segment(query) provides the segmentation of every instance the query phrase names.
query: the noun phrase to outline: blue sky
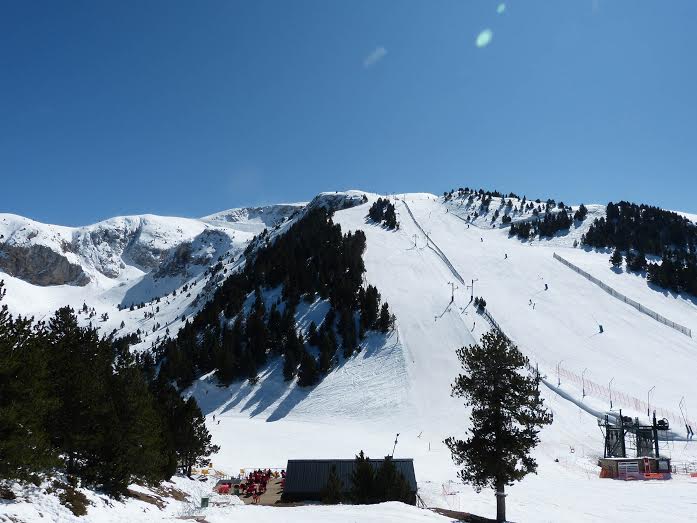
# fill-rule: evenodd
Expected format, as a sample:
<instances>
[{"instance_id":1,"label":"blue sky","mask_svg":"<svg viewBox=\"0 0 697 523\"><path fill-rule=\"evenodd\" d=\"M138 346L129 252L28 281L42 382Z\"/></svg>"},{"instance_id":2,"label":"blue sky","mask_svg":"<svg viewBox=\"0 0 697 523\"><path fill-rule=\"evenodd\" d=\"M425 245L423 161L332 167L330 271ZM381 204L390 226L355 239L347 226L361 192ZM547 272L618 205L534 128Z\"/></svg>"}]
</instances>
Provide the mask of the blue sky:
<instances>
[{"instance_id":1,"label":"blue sky","mask_svg":"<svg viewBox=\"0 0 697 523\"><path fill-rule=\"evenodd\" d=\"M313 0L137 1L123 2L6 0L0 7L0 210L51 222L78 226L118 214L146 213L197 216L236 206L308 199L319 191L357 188L379 192L428 191L438 193L459 186L483 187L577 203L629 199L697 213L697 30L697 2L632 0L522 0L507 2L503 15L496 12L500 2L469 0ZM476 47L476 36L487 27L494 33L488 46Z\"/></svg>"}]
</instances>

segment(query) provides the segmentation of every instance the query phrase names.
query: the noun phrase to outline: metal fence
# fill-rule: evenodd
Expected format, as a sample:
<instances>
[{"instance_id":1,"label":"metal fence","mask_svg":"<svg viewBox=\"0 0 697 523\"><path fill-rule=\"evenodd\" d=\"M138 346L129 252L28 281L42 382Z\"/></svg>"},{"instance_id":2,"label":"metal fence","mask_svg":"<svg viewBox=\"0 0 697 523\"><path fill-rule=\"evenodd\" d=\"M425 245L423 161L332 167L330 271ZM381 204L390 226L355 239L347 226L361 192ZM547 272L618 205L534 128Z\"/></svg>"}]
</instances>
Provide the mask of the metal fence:
<instances>
[{"instance_id":1,"label":"metal fence","mask_svg":"<svg viewBox=\"0 0 697 523\"><path fill-rule=\"evenodd\" d=\"M611 287L562 257L554 252L553 257L568 267L598 286L617 299L633 307L644 314L648 315L655 320L689 337L692 337L690 329L668 319L636 301L617 291Z\"/></svg>"},{"instance_id":2,"label":"metal fence","mask_svg":"<svg viewBox=\"0 0 697 523\"><path fill-rule=\"evenodd\" d=\"M630 408L637 412L650 412L655 411L658 418L668 419L673 425L674 429L687 426L696 427L695 422L673 411L654 405L618 390L612 389L608 386L600 384L557 365L556 368L557 380L562 383L567 382L573 383L582 390L582 395L607 400L615 408ZM488 310L484 309L479 313L485 318L492 328L499 332L510 341L515 344L504 332ZM528 371L536 372L537 368L528 361Z\"/></svg>"},{"instance_id":3,"label":"metal fence","mask_svg":"<svg viewBox=\"0 0 697 523\"><path fill-rule=\"evenodd\" d=\"M562 385L566 382L571 382L581 389L584 396L588 396L606 400L610 403L611 402L614 408L628 408L641 413L645 412L648 414L654 410L659 419L664 418L670 420L674 430L679 431L679 427L683 427L687 425L694 427L695 425L694 421L686 418L676 412L662 408L654 404L650 404L645 401L611 388L607 385L599 384L560 366L557 366L557 379Z\"/></svg>"}]
</instances>

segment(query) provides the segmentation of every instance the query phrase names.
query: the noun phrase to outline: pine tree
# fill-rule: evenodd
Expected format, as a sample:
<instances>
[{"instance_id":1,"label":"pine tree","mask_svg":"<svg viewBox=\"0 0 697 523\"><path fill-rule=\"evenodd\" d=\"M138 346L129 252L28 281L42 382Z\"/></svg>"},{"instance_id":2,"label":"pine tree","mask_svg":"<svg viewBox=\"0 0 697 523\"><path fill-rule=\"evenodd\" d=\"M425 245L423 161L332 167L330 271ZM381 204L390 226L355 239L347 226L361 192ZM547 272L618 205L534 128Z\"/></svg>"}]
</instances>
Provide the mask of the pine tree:
<instances>
[{"instance_id":1,"label":"pine tree","mask_svg":"<svg viewBox=\"0 0 697 523\"><path fill-rule=\"evenodd\" d=\"M217 369L216 374L219 380L224 384L230 384L235 378L239 376L239 362L235 351L236 343L236 334L233 328L224 327L222 334L222 342L218 347L218 351L214 356Z\"/></svg>"},{"instance_id":2,"label":"pine tree","mask_svg":"<svg viewBox=\"0 0 697 523\"><path fill-rule=\"evenodd\" d=\"M613 253L610 259L610 264L615 268L619 268L622 266L623 258L621 252L616 248Z\"/></svg>"},{"instance_id":3,"label":"pine tree","mask_svg":"<svg viewBox=\"0 0 697 523\"><path fill-rule=\"evenodd\" d=\"M410 487L404 476L396 468L392 456L386 456L375 474L374 489L374 494L376 502L397 501L405 503L413 503L413 495Z\"/></svg>"},{"instance_id":4,"label":"pine tree","mask_svg":"<svg viewBox=\"0 0 697 523\"><path fill-rule=\"evenodd\" d=\"M45 351L46 343L46 334L44 330L33 328L30 320L19 318L15 319L9 314L6 305L0 305L0 479L26 479L32 475L58 463L57 455L50 446L46 425L56 406L49 389L47 360ZM5 296L4 284L0 280L0 304Z\"/></svg>"},{"instance_id":5,"label":"pine tree","mask_svg":"<svg viewBox=\"0 0 697 523\"><path fill-rule=\"evenodd\" d=\"M191 396L178 410L178 425L174 435L174 445L178 460L178 464L183 474L190 476L194 465L202 465L208 462L208 457L218 451L220 447L211 444L211 436L205 425L205 419L195 400Z\"/></svg>"},{"instance_id":6,"label":"pine tree","mask_svg":"<svg viewBox=\"0 0 697 523\"><path fill-rule=\"evenodd\" d=\"M388 304L386 302L382 305L378 322L378 328L384 333L388 332L392 328L393 324L393 318L390 313Z\"/></svg>"},{"instance_id":7,"label":"pine tree","mask_svg":"<svg viewBox=\"0 0 697 523\"><path fill-rule=\"evenodd\" d=\"M116 454L114 439L106 430L94 430L95 427L119 426L111 390L113 357L111 344L101 339L94 328L79 328L73 309L65 307L58 310L49 322L50 354L49 358L50 380L53 387L52 394L59 402L55 415L51 417L49 428L53 445L61 450L66 459L67 473L78 475L89 483L100 484L108 491L111 486L110 477L116 472L107 470L109 457Z\"/></svg>"},{"instance_id":8,"label":"pine tree","mask_svg":"<svg viewBox=\"0 0 697 523\"><path fill-rule=\"evenodd\" d=\"M319 346L319 341L316 322L312 321L309 327L308 332L308 343L311 345L316 347Z\"/></svg>"},{"instance_id":9,"label":"pine tree","mask_svg":"<svg viewBox=\"0 0 697 523\"><path fill-rule=\"evenodd\" d=\"M303 351L300 364L300 367L298 371L298 383L300 387L311 386L317 383L318 377L318 370L315 358L306 351Z\"/></svg>"},{"instance_id":10,"label":"pine tree","mask_svg":"<svg viewBox=\"0 0 697 523\"><path fill-rule=\"evenodd\" d=\"M574 215L574 220L581 221L583 221L587 215L588 210L587 209L584 204L581 204L577 210Z\"/></svg>"},{"instance_id":11,"label":"pine tree","mask_svg":"<svg viewBox=\"0 0 697 523\"><path fill-rule=\"evenodd\" d=\"M351 491L350 493L352 501L356 504L368 504L374 502L375 480L375 472L370 462L369 457L365 456L364 452L361 450L355 459L353 472L351 478Z\"/></svg>"},{"instance_id":12,"label":"pine tree","mask_svg":"<svg viewBox=\"0 0 697 523\"><path fill-rule=\"evenodd\" d=\"M293 351L287 351L284 356L284 360L283 371L284 380L289 381L293 379L296 374L297 370L297 361Z\"/></svg>"},{"instance_id":13,"label":"pine tree","mask_svg":"<svg viewBox=\"0 0 697 523\"><path fill-rule=\"evenodd\" d=\"M641 271L646 270L647 266L647 261L645 256L643 252L639 252L638 254L635 254L630 257L628 253L627 258L627 266L629 270L637 272Z\"/></svg>"},{"instance_id":14,"label":"pine tree","mask_svg":"<svg viewBox=\"0 0 697 523\"><path fill-rule=\"evenodd\" d=\"M394 204L388 203L385 210L384 217L384 221L386 226L390 229L395 229L399 227L397 222L395 209Z\"/></svg>"},{"instance_id":15,"label":"pine tree","mask_svg":"<svg viewBox=\"0 0 697 523\"><path fill-rule=\"evenodd\" d=\"M118 430L109 431L118 441L118 453L116 458L127 472L121 491L124 492L133 477L154 484L163 478L163 472L166 466L166 455L163 451L165 444L162 421L158 412L156 402L140 369L132 363L118 369L114 379L113 396L115 400L119 424Z\"/></svg>"},{"instance_id":16,"label":"pine tree","mask_svg":"<svg viewBox=\"0 0 697 523\"><path fill-rule=\"evenodd\" d=\"M337 504L341 502L342 483L338 477L336 470L336 466L332 465L327 483L322 491L322 503L327 504Z\"/></svg>"},{"instance_id":17,"label":"pine tree","mask_svg":"<svg viewBox=\"0 0 697 523\"><path fill-rule=\"evenodd\" d=\"M539 377L527 375L528 360L520 352L502 333L491 331L482 336L481 343L462 348L457 351L464 373L458 376L452 386L452 396L464 398L465 406L472 406L470 438L458 441L453 436L445 440L456 466L465 465L457 474L463 482L472 484L478 492L485 488L495 488L497 499L497 522L505 521L505 487L536 471L537 463L530 455L531 450L539 443L539 428L552 423L552 415L545 409L539 390Z\"/></svg>"}]
</instances>

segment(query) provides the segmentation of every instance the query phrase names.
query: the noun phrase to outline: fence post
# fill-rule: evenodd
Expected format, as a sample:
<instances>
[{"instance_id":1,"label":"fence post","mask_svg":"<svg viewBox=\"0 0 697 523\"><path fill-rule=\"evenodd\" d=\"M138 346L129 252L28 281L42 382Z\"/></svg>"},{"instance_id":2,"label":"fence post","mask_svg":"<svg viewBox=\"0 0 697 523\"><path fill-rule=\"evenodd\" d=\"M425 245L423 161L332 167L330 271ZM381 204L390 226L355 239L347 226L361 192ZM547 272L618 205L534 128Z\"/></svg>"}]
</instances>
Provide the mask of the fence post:
<instances>
[{"instance_id":1,"label":"fence post","mask_svg":"<svg viewBox=\"0 0 697 523\"><path fill-rule=\"evenodd\" d=\"M608 285L604 283L557 254L553 252L553 258L559 261L601 288L607 292L612 296L621 300L630 305L639 311L651 317L655 320L687 336L692 337L689 329L668 319L637 302L618 292Z\"/></svg>"}]
</instances>

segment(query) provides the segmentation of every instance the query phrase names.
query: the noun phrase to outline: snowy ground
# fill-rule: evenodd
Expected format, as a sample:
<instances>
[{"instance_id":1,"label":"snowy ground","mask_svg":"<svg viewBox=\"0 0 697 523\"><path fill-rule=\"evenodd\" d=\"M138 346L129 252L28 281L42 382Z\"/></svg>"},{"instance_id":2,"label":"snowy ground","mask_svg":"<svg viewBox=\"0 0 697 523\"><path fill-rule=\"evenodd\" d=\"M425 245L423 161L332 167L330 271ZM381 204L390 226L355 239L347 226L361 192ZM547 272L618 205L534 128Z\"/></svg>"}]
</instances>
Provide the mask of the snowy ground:
<instances>
[{"instance_id":1,"label":"snowy ground","mask_svg":"<svg viewBox=\"0 0 697 523\"><path fill-rule=\"evenodd\" d=\"M338 523L353 521L372 523L400 523L404 522L445 523L452 520L427 511L399 503L388 503L372 506L348 506L330 507L322 505L280 508L245 505L235 496L211 496L209 485L177 477L172 484L165 484L166 489L172 487L190 496L188 501L177 501L170 497L163 497L149 489L141 487L132 487L149 496L155 496L165 505L160 508L151 503L133 498L117 501L85 491L90 503L87 515L79 517L72 514L65 506L61 505L55 495L46 495L43 488L25 489L15 488L19 498L12 502L0 501L0 522L7 523L42 521L66 523L78 522L85 523L146 523L156 521L193 521L205 516L205 521L212 523L256 522L261 523ZM201 496L210 496L210 504L206 509L199 508Z\"/></svg>"},{"instance_id":2,"label":"snowy ground","mask_svg":"<svg viewBox=\"0 0 697 523\"><path fill-rule=\"evenodd\" d=\"M237 386L230 393L200 382L194 392L209 412L209 428L223 449L214 459L215 465L233 471L243 467L282 466L290 458L351 456L362 449L374 457L389 453L396 433L400 433L396 456L414 458L420 494L427 504L485 515L495 514L495 501L490 492L478 493L457 481L456 471L441 440L450 435L464 435L467 410L449 396L449 386L459 369L453 350L476 340L489 326L469 305L470 291L465 285L475 278L475 295L484 296L495 319L554 383L556 364L575 372L605 384L613 377L616 390L642 399L653 384L657 384L651 402L677 412L681 396L691 397L696 342L653 321L605 293L552 258L552 252L603 257L573 248L588 223L563 237L528 243L509 238L505 230L468 226L433 195L406 195L405 199L429 241L410 217L402 200L396 202L401 229L392 232L365 222L366 205L335 213L343 228L364 229L368 239L366 279L377 286L398 316L397 351L392 340L370 355L360 354L325 379L319 386L292 401L293 409L283 409L283 417L275 416L280 399L263 410L250 408L262 402L272 382L255 389ZM555 416L555 423L542 432L542 444L536 452L540 471L509 490L509 517L514 521L602 521L609 520L656 521L652 507L668 507L671 521L697 520L693 499L697 481L683 474L666 483L627 483L599 479L596 461L602 450L602 438L595 417L549 389L544 395ZM696 461L694 442L672 441L662 443L662 451L681 464ZM575 385L563 382L561 389L591 410L604 411L610 408L605 398L585 396ZM353 377L371 375L369 393L373 407L346 412L343 405L366 395L366 382ZM666 316L682 305L656 292L650 303L660 301ZM628 283L644 290L646 282L635 278ZM634 416L646 415L625 406L622 413ZM399 375L401 365L387 364L386 360L404 361L403 376ZM599 336L595 317L603 321L605 332ZM451 281L456 284L454 304L450 304Z\"/></svg>"},{"instance_id":3,"label":"snowy ground","mask_svg":"<svg viewBox=\"0 0 697 523\"><path fill-rule=\"evenodd\" d=\"M376 285L398 318L397 330L387 338L370 337L359 354L344 362L312 390L283 383L278 361L272 362L255 387L243 382L223 389L205 375L190 390L202 406L215 442L223 448L213 459L215 468L233 474L247 467L284 467L289 458L351 457L362 449L373 458L390 454L396 433L400 434L395 457L414 457L420 497L429 505L492 516L496 508L492 492L479 493L459 482L443 439L450 435L465 436L467 410L448 393L459 368L454 349L475 342L490 326L470 305L471 284L474 280L474 296L483 296L493 317L554 386L561 380L560 394L547 387L542 393L554 414L554 423L541 432L542 443L536 451L539 472L509 489L508 514L511 521L697 521L697 480L681 473L668 482L623 482L599 479L596 461L604 446L594 413L609 410L609 399L602 391L586 394L567 376L576 375L611 388L615 409L622 408L625 415L646 416L629 398L647 399L647 391L655 385L650 404L680 416L679 402L694 411L694 379L697 357L697 341L658 323L612 297L553 258L554 251L650 308L697 331L693 301L651 289L643 278L609 270L608 255L572 247L596 215L602 215L602 206L590 206L587 220L567 233L549 240L525 242L509 238L506 230L490 226L490 216L480 216L468 228L466 204L426 194L406 194L394 199L401 228L392 232L365 220L370 203L337 212L334 217L344 230L361 229L367 234L366 281ZM389 504L369 509L358 507L289 509L253 507L214 509L206 516L208 521L267 521L413 521L437 518L428 512ZM685 466L697 463L697 443L685 441L682 425L671 419L673 438L661 444L661 451ZM23 298L42 291L13 280L7 298L16 290ZM298 312L304 325L320 313L320 303ZM168 306L186 307L192 298L177 295ZM76 291L68 288L56 301ZM452 283L456 286L451 304ZM558 377L557 366L565 371Z\"/></svg>"}]
</instances>

